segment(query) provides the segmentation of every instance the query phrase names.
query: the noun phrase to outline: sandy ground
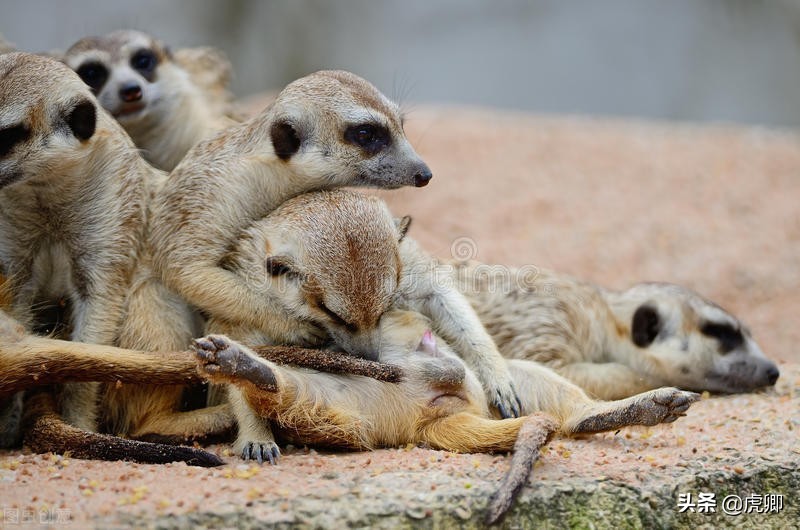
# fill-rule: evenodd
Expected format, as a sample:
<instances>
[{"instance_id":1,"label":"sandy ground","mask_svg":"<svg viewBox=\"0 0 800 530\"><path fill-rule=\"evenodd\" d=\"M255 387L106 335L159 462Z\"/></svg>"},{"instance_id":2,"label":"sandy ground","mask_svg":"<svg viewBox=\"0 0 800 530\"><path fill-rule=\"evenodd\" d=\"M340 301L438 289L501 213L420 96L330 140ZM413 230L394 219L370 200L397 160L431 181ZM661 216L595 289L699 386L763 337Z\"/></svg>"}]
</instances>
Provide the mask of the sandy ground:
<instances>
[{"instance_id":1,"label":"sandy ground","mask_svg":"<svg viewBox=\"0 0 800 530\"><path fill-rule=\"evenodd\" d=\"M767 354L781 363L782 375L777 388L763 394L704 399L672 426L639 428L578 440L555 439L535 470L532 484L570 484L577 480L616 481L637 486L669 476L690 477L710 470L747 475L761 462L800 467L800 417L798 327L800 272L800 135L754 128L696 126L517 115L477 109L419 108L408 114L407 128L410 139L435 172L429 187L382 194L396 213L414 216L411 234L437 255L468 257L491 263L536 264L620 288L639 280L665 280L689 285L742 317ZM466 519L485 499L507 467L507 457L496 455L457 455L414 447L355 454L327 454L289 448L278 467L247 465L228 455L229 466L215 469L94 462L17 451L0 453L0 527L13 528L32 513L50 523L67 522L75 527L122 524L147 526L150 517L204 513L226 514L244 510L254 521L322 524L310 514L316 501L320 512L346 510L338 522L358 520L354 504L379 513L399 511L414 519L431 516L425 495L456 499L451 508ZM225 445L212 448L225 455Z\"/></svg>"}]
</instances>

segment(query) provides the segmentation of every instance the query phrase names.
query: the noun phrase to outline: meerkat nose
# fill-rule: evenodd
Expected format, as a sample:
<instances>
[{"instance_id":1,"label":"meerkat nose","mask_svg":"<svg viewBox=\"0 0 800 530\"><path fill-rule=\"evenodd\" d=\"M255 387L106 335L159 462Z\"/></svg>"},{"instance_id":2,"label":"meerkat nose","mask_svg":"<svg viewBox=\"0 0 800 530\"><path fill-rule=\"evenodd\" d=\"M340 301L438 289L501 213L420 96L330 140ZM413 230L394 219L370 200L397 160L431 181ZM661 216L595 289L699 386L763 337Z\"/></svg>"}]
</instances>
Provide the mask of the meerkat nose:
<instances>
[{"instance_id":1,"label":"meerkat nose","mask_svg":"<svg viewBox=\"0 0 800 530\"><path fill-rule=\"evenodd\" d=\"M424 164L414 175L414 183L415 187L423 187L427 185L432 178L432 173L430 169Z\"/></svg>"},{"instance_id":2,"label":"meerkat nose","mask_svg":"<svg viewBox=\"0 0 800 530\"><path fill-rule=\"evenodd\" d=\"M769 367L766 373L769 386L770 385L774 385L778 379L780 374L779 369L775 366Z\"/></svg>"},{"instance_id":3,"label":"meerkat nose","mask_svg":"<svg viewBox=\"0 0 800 530\"><path fill-rule=\"evenodd\" d=\"M142 89L138 84L132 83L131 84L127 84L121 87L119 91L120 98L124 101L128 103L139 101L142 97Z\"/></svg>"}]
</instances>

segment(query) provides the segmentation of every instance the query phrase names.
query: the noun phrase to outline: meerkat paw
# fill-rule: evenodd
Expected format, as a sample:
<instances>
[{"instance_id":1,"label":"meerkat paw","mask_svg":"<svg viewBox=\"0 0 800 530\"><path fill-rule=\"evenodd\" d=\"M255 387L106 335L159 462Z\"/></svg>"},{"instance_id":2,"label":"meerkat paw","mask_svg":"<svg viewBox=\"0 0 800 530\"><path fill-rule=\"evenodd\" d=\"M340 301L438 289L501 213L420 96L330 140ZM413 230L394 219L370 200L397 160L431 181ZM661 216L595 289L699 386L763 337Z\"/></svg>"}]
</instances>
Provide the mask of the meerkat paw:
<instances>
[{"instance_id":1,"label":"meerkat paw","mask_svg":"<svg viewBox=\"0 0 800 530\"><path fill-rule=\"evenodd\" d=\"M250 382L260 389L269 392L276 392L278 388L275 374L267 362L259 358L243 346L222 335L208 335L208 336L194 340L192 345L198 364L198 369L201 375L213 381L235 382L245 380Z\"/></svg>"},{"instance_id":2,"label":"meerkat paw","mask_svg":"<svg viewBox=\"0 0 800 530\"><path fill-rule=\"evenodd\" d=\"M692 404L700 399L700 394L688 391L684 391L671 387L665 387L648 392L643 395L642 403L643 411L649 413L644 415L646 421L652 421L652 423L642 423L645 425L655 425L659 423L670 423L685 415L686 412Z\"/></svg>"},{"instance_id":3,"label":"meerkat paw","mask_svg":"<svg viewBox=\"0 0 800 530\"><path fill-rule=\"evenodd\" d=\"M574 428L567 430L574 433L590 433L614 430L625 426L638 425L652 426L662 423L670 423L683 416L691 405L701 397L698 393L683 391L676 388L666 387L646 392L623 400L599 404L601 410L595 410L589 415L581 419Z\"/></svg>"},{"instance_id":4,"label":"meerkat paw","mask_svg":"<svg viewBox=\"0 0 800 530\"><path fill-rule=\"evenodd\" d=\"M275 465L280 457L280 450L277 444L273 441L262 441L258 442L248 441L236 445L241 445L241 449L237 451L243 460L255 460L260 464L268 460L271 465Z\"/></svg>"},{"instance_id":5,"label":"meerkat paw","mask_svg":"<svg viewBox=\"0 0 800 530\"><path fill-rule=\"evenodd\" d=\"M489 403L492 406L496 407L502 418L513 418L520 417L522 409L522 405L510 377L504 381L495 381L490 385L484 385Z\"/></svg>"}]
</instances>

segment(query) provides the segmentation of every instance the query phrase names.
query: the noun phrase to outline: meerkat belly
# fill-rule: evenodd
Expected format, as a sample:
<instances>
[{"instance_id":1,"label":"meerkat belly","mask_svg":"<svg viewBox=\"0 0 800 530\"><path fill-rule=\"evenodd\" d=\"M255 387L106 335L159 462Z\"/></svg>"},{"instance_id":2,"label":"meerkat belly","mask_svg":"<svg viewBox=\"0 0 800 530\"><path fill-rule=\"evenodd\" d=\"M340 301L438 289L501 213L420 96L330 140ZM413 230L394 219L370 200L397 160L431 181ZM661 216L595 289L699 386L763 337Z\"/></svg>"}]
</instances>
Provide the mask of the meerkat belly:
<instances>
[{"instance_id":1,"label":"meerkat belly","mask_svg":"<svg viewBox=\"0 0 800 530\"><path fill-rule=\"evenodd\" d=\"M72 263L67 247L63 244L55 243L48 245L43 245L41 251L35 255L32 266L31 275L31 291L33 298L32 314L33 318L33 331L40 334L47 334L68 335L70 312L70 308L75 302L74 297L75 289L72 271Z\"/></svg>"}]
</instances>

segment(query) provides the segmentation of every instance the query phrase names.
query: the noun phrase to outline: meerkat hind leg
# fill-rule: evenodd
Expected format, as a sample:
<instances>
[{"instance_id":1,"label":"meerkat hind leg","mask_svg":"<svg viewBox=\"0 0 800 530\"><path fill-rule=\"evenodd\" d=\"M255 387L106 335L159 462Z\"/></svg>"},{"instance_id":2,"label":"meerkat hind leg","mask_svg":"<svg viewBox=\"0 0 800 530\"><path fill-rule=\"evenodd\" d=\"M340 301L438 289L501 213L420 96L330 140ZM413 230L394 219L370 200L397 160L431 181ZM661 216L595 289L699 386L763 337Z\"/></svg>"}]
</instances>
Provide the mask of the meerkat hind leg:
<instances>
[{"instance_id":1,"label":"meerkat hind leg","mask_svg":"<svg viewBox=\"0 0 800 530\"><path fill-rule=\"evenodd\" d=\"M581 388L549 369L535 362L519 360L509 361L525 414L540 411L553 415L561 422L560 431L565 434L593 433L613 430L632 425L653 425L672 422L684 414L691 404L699 399L698 394L667 387L650 391L617 401L594 401Z\"/></svg>"},{"instance_id":2,"label":"meerkat hind leg","mask_svg":"<svg viewBox=\"0 0 800 530\"><path fill-rule=\"evenodd\" d=\"M685 415L691 404L698 400L701 395L691 392L684 391L671 387L664 387L633 396L622 400L606 402L598 402L587 408L584 414L572 418L561 428L566 433L594 433L615 430L625 426L636 425L652 426L661 423L670 423Z\"/></svg>"}]
</instances>

